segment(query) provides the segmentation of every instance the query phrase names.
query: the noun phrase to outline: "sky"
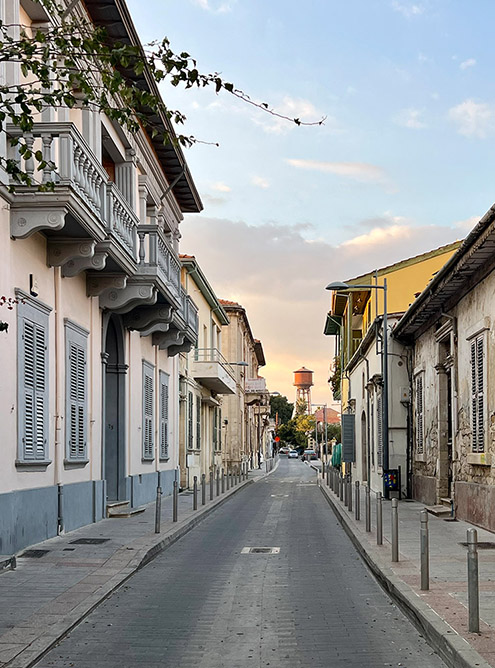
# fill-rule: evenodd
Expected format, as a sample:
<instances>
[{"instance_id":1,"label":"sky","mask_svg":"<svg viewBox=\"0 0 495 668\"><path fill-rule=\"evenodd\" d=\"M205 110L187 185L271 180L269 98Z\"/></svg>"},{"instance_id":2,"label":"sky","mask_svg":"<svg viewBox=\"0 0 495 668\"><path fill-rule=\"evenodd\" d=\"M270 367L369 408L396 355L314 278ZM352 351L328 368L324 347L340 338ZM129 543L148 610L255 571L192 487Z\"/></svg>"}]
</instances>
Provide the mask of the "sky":
<instances>
[{"instance_id":1,"label":"sky","mask_svg":"<svg viewBox=\"0 0 495 668\"><path fill-rule=\"evenodd\" d=\"M326 118L323 126L298 127L255 109L222 91L218 96L212 89L182 90L163 83L162 94L168 106L183 111L188 121L179 130L205 141L186 150L186 157L204 205L202 214L187 215L181 226L181 252L195 255L219 298L240 302L246 309L254 336L262 341L267 362L262 372L270 389L294 398L293 371L304 365L315 372L312 400L318 404L332 401L327 381L334 342L322 333L330 295L324 288L331 281L347 279L464 237L495 200L495 79L493 75L495 4L492 0L305 0L127 0L130 10L143 43L168 37L174 50L194 55L202 72L216 71L259 102L267 102L275 111L310 122Z\"/></svg>"}]
</instances>

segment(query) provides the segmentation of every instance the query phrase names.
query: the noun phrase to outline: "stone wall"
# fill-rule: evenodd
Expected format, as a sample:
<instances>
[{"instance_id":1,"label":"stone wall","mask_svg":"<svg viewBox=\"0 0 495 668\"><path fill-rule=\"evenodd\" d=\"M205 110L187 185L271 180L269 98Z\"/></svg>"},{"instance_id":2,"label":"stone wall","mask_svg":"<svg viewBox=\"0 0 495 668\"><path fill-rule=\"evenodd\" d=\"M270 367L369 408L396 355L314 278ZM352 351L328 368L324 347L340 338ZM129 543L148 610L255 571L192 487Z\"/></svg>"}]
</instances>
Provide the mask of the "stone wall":
<instances>
[{"instance_id":1,"label":"stone wall","mask_svg":"<svg viewBox=\"0 0 495 668\"><path fill-rule=\"evenodd\" d=\"M413 499L427 505L436 505L436 486L437 482L435 477L415 474L412 477L412 493Z\"/></svg>"}]
</instances>

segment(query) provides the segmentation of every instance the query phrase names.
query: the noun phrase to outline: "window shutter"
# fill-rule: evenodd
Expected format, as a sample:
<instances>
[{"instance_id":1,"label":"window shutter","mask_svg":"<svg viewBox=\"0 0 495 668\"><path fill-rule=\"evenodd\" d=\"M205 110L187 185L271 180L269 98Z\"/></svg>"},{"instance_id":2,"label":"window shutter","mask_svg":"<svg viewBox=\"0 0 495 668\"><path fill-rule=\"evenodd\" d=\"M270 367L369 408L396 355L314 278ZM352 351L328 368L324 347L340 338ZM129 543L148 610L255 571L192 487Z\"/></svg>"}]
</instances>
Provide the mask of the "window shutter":
<instances>
[{"instance_id":1,"label":"window shutter","mask_svg":"<svg viewBox=\"0 0 495 668\"><path fill-rule=\"evenodd\" d=\"M87 409L86 384L86 352L85 348L69 338L68 343L68 413L67 418L69 422L68 429L68 439L67 457L71 460L80 460L86 458L86 413Z\"/></svg>"},{"instance_id":2,"label":"window shutter","mask_svg":"<svg viewBox=\"0 0 495 668\"><path fill-rule=\"evenodd\" d=\"M382 396L379 392L377 399L377 463L379 467L383 467L382 454L383 437L382 418Z\"/></svg>"},{"instance_id":3,"label":"window shutter","mask_svg":"<svg viewBox=\"0 0 495 668\"><path fill-rule=\"evenodd\" d=\"M168 459L168 449L169 445L168 440L168 426L169 404L169 385L168 387L169 378L167 374L161 372L160 375L160 459Z\"/></svg>"},{"instance_id":4,"label":"window shutter","mask_svg":"<svg viewBox=\"0 0 495 668\"><path fill-rule=\"evenodd\" d=\"M22 387L24 418L24 423L21 427L21 459L28 461L42 461L46 459L48 397L47 396L47 348L46 341L47 337L46 328L24 317L22 325L23 351L23 364Z\"/></svg>"},{"instance_id":5,"label":"window shutter","mask_svg":"<svg viewBox=\"0 0 495 668\"><path fill-rule=\"evenodd\" d=\"M355 414L342 414L341 421L342 419L342 461L350 463L355 461Z\"/></svg>"},{"instance_id":6,"label":"window shutter","mask_svg":"<svg viewBox=\"0 0 495 668\"><path fill-rule=\"evenodd\" d=\"M213 410L213 449L215 452L218 448L218 409L215 407Z\"/></svg>"},{"instance_id":7,"label":"window shutter","mask_svg":"<svg viewBox=\"0 0 495 668\"><path fill-rule=\"evenodd\" d=\"M222 445L222 413L221 409L218 409L218 449L220 452Z\"/></svg>"},{"instance_id":8,"label":"window shutter","mask_svg":"<svg viewBox=\"0 0 495 668\"><path fill-rule=\"evenodd\" d=\"M201 447L201 397L197 395L196 402L196 448L199 450Z\"/></svg>"},{"instance_id":9,"label":"window shutter","mask_svg":"<svg viewBox=\"0 0 495 668\"><path fill-rule=\"evenodd\" d=\"M193 437L193 393L189 391L188 396L188 448L193 449L194 442Z\"/></svg>"},{"instance_id":10,"label":"window shutter","mask_svg":"<svg viewBox=\"0 0 495 668\"><path fill-rule=\"evenodd\" d=\"M422 373L416 377L416 450L419 455L423 454L424 450L424 412L423 379L423 375Z\"/></svg>"},{"instance_id":11,"label":"window shutter","mask_svg":"<svg viewBox=\"0 0 495 668\"><path fill-rule=\"evenodd\" d=\"M471 400L472 408L471 412L472 434L472 452L484 452L485 431L484 417L484 337L480 336L471 342L471 383L472 393Z\"/></svg>"},{"instance_id":12,"label":"window shutter","mask_svg":"<svg viewBox=\"0 0 495 668\"><path fill-rule=\"evenodd\" d=\"M153 387L154 383L153 372L153 367L147 363L143 362L143 459L152 460L154 457L154 410Z\"/></svg>"}]
</instances>

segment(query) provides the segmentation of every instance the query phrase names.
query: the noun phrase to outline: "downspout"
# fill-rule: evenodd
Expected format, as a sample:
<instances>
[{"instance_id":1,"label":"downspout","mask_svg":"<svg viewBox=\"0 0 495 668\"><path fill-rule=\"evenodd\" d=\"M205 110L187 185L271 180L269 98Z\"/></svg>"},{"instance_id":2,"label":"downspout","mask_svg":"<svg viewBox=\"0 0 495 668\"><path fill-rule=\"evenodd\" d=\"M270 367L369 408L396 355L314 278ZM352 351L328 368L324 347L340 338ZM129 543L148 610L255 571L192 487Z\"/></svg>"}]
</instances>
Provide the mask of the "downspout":
<instances>
[{"instance_id":1,"label":"downspout","mask_svg":"<svg viewBox=\"0 0 495 668\"><path fill-rule=\"evenodd\" d=\"M57 534L60 535L63 531L64 524L63 517L63 496L62 471L63 453L60 452L63 442L62 428L63 416L63 399L61 395L61 384L59 380L59 375L65 367L63 356L63 334L60 310L61 267L54 267L54 282L55 324L54 328L55 332L55 417L54 466L54 483L58 489L58 505Z\"/></svg>"},{"instance_id":2,"label":"downspout","mask_svg":"<svg viewBox=\"0 0 495 668\"><path fill-rule=\"evenodd\" d=\"M370 403L369 392L367 388L366 389L367 407L366 411L367 441L366 449L367 451L367 481L369 487L370 485L371 468L370 445ZM360 356L366 365L366 384L368 387L369 381L369 361L361 351Z\"/></svg>"}]
</instances>

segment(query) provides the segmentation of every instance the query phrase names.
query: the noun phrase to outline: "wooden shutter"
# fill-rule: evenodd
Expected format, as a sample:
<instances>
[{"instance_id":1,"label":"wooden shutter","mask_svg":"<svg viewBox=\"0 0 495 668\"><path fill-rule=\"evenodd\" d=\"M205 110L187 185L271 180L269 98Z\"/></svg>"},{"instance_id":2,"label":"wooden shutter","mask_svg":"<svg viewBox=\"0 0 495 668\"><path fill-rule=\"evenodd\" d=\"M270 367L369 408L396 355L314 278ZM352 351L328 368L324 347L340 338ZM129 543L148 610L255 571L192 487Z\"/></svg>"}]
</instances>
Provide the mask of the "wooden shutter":
<instances>
[{"instance_id":1,"label":"wooden shutter","mask_svg":"<svg viewBox=\"0 0 495 668\"><path fill-rule=\"evenodd\" d=\"M220 452L222 445L222 413L221 409L222 408L218 409L218 449Z\"/></svg>"},{"instance_id":2,"label":"wooden shutter","mask_svg":"<svg viewBox=\"0 0 495 668\"><path fill-rule=\"evenodd\" d=\"M160 459L168 459L168 450L169 444L168 427L169 405L169 376L161 371L160 374Z\"/></svg>"},{"instance_id":3,"label":"wooden shutter","mask_svg":"<svg viewBox=\"0 0 495 668\"><path fill-rule=\"evenodd\" d=\"M192 392L189 392L188 395L188 448L193 449L194 442L193 435L193 402L194 398Z\"/></svg>"},{"instance_id":4,"label":"wooden shutter","mask_svg":"<svg viewBox=\"0 0 495 668\"><path fill-rule=\"evenodd\" d=\"M484 452L485 431L484 416L484 336L479 336L471 342L471 400L472 408L471 412L472 434L472 452Z\"/></svg>"},{"instance_id":5,"label":"wooden shutter","mask_svg":"<svg viewBox=\"0 0 495 668\"><path fill-rule=\"evenodd\" d=\"M143 459L152 460L154 457L154 397L153 387L154 383L153 372L153 367L144 361L143 366Z\"/></svg>"},{"instance_id":6,"label":"wooden shutter","mask_svg":"<svg viewBox=\"0 0 495 668\"><path fill-rule=\"evenodd\" d=\"M24 423L21 427L21 459L27 461L41 461L46 459L48 398L47 393L47 331L45 327L28 319L24 318L22 324L23 354L23 372L21 380L22 390Z\"/></svg>"},{"instance_id":7,"label":"wooden shutter","mask_svg":"<svg viewBox=\"0 0 495 668\"><path fill-rule=\"evenodd\" d=\"M201 447L201 397L197 395L196 400L196 448L199 450Z\"/></svg>"},{"instance_id":8,"label":"wooden shutter","mask_svg":"<svg viewBox=\"0 0 495 668\"><path fill-rule=\"evenodd\" d=\"M342 425L342 461L345 462L350 463L355 461L355 414L347 414L343 413L341 417Z\"/></svg>"},{"instance_id":9,"label":"wooden shutter","mask_svg":"<svg viewBox=\"0 0 495 668\"><path fill-rule=\"evenodd\" d=\"M423 374L421 373L416 378L416 450L419 455L424 454L424 391Z\"/></svg>"},{"instance_id":10,"label":"wooden shutter","mask_svg":"<svg viewBox=\"0 0 495 668\"><path fill-rule=\"evenodd\" d=\"M215 407L213 410L213 449L214 451L218 450L218 408Z\"/></svg>"},{"instance_id":11,"label":"wooden shutter","mask_svg":"<svg viewBox=\"0 0 495 668\"><path fill-rule=\"evenodd\" d=\"M381 392L377 395L377 463L379 467L383 466L382 456L383 436L383 432L382 419L383 417L382 412L382 408L383 404Z\"/></svg>"},{"instance_id":12,"label":"wooden shutter","mask_svg":"<svg viewBox=\"0 0 495 668\"><path fill-rule=\"evenodd\" d=\"M71 338L71 334L67 333L68 360L67 375L68 386L67 391L67 412L66 419L68 423L67 429L68 443L66 455L69 460L83 460L87 458L86 437L87 398L86 379L87 375L86 348Z\"/></svg>"}]
</instances>

